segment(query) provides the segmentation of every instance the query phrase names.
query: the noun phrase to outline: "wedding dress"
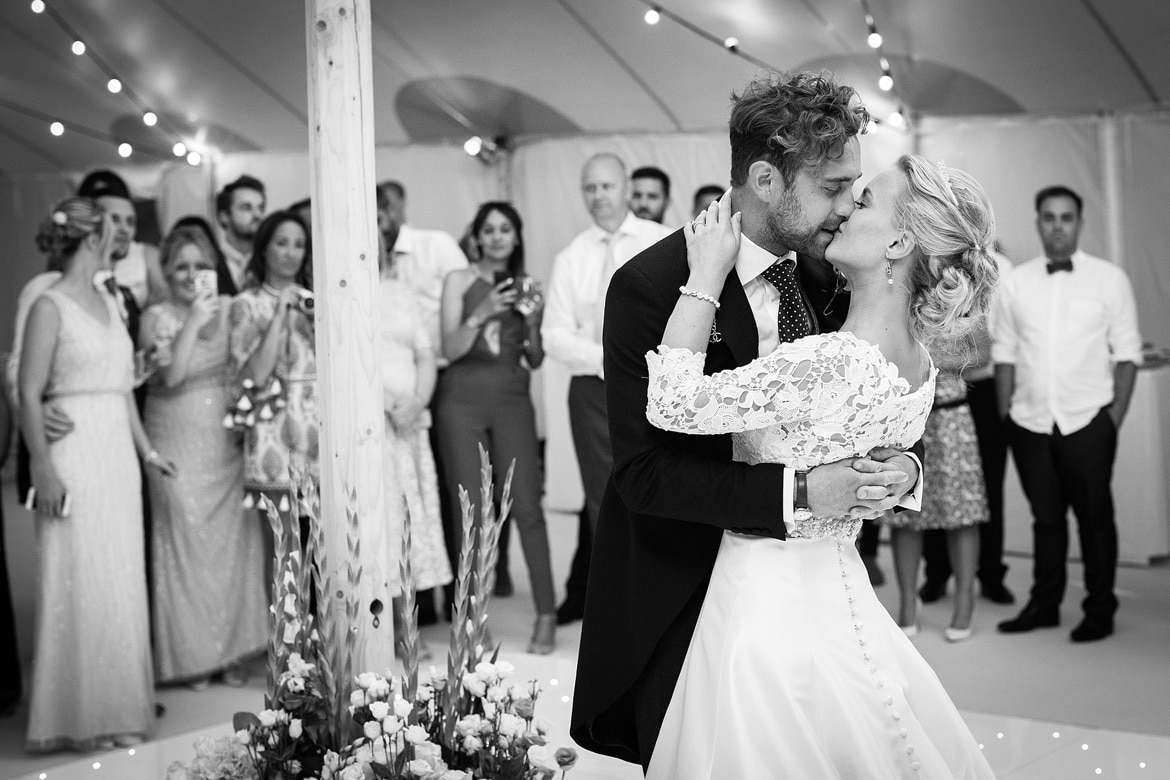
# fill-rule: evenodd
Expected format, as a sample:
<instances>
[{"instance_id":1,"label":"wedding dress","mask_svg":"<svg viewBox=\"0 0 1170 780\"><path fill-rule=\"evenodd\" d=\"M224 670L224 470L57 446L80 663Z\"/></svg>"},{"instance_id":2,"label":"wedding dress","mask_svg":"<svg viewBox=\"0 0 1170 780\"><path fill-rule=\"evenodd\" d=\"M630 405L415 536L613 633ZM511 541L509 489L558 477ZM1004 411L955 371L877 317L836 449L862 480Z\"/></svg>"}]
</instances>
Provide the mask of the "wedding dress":
<instances>
[{"instance_id":1,"label":"wedding dress","mask_svg":"<svg viewBox=\"0 0 1170 780\"><path fill-rule=\"evenodd\" d=\"M700 778L856 778L860 780L994 778L987 762L936 675L878 601L853 542L861 521L844 518L813 518L790 527L787 541L725 532L701 612L648 769L649 780L696 780ZM691 434L733 433L734 458L747 463L780 462L799 470L864 454L877 445L907 449L921 437L934 394L935 367L916 389L872 345L843 332L804 337L738 369L703 377L704 355L665 347L649 354L648 418L658 427Z\"/></svg>"}]
</instances>

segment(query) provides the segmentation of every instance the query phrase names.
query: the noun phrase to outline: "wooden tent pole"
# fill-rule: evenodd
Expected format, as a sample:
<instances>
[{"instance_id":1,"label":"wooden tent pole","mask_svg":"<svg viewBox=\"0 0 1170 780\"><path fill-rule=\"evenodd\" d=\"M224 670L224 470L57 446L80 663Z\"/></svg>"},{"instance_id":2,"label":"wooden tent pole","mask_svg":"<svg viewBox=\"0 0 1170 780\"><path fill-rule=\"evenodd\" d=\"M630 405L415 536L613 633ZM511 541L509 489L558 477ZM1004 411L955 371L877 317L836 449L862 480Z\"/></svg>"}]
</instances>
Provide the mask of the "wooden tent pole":
<instances>
[{"instance_id":1,"label":"wooden tent pole","mask_svg":"<svg viewBox=\"0 0 1170 780\"><path fill-rule=\"evenodd\" d=\"M384 673L394 662L393 620L389 587L390 569L398 556L390 555L382 533L385 526L382 461L383 411L377 337L378 265L373 126L370 0L306 0L306 23L313 248L320 435L321 510L327 560L335 587L329 598L337 599L347 580L344 568L350 557L346 541L348 495L354 495L361 528L358 562L361 566L356 650L352 670Z\"/></svg>"}]
</instances>

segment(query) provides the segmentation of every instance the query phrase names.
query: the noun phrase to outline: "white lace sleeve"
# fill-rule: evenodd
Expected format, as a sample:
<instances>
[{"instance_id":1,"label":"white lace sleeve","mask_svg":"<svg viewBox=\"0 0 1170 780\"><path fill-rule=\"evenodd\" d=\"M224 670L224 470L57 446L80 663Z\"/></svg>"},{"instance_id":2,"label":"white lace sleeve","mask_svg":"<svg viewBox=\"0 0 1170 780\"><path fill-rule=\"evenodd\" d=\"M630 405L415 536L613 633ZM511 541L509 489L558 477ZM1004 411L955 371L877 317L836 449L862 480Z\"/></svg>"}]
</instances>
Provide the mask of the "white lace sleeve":
<instances>
[{"instance_id":1,"label":"white lace sleeve","mask_svg":"<svg viewBox=\"0 0 1170 780\"><path fill-rule=\"evenodd\" d=\"M717 434L761 429L779 423L836 415L840 409L867 405L865 398L875 390L874 358L854 340L841 339L835 334L802 338L792 343L782 344L777 350L742 367L703 376L704 354L663 346L647 355L649 374L647 417L654 426L674 432Z\"/></svg>"}]
</instances>

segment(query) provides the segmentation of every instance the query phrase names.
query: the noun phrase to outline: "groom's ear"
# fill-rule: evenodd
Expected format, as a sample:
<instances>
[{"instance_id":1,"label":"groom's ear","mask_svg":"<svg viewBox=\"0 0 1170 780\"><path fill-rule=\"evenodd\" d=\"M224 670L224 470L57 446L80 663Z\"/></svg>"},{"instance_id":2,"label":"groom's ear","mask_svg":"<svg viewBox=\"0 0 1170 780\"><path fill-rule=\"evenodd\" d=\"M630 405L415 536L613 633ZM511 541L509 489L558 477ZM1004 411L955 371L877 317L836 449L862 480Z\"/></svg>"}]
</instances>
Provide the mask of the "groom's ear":
<instances>
[{"instance_id":1,"label":"groom's ear","mask_svg":"<svg viewBox=\"0 0 1170 780\"><path fill-rule=\"evenodd\" d=\"M913 235L902 229L894 240L887 244L885 255L887 260L897 260L906 258L912 253L916 246L916 241Z\"/></svg>"},{"instance_id":2,"label":"groom's ear","mask_svg":"<svg viewBox=\"0 0 1170 780\"><path fill-rule=\"evenodd\" d=\"M777 186L782 186L783 182L778 169L767 161L757 160L749 166L747 178L747 188L759 199L766 202L771 202Z\"/></svg>"}]
</instances>

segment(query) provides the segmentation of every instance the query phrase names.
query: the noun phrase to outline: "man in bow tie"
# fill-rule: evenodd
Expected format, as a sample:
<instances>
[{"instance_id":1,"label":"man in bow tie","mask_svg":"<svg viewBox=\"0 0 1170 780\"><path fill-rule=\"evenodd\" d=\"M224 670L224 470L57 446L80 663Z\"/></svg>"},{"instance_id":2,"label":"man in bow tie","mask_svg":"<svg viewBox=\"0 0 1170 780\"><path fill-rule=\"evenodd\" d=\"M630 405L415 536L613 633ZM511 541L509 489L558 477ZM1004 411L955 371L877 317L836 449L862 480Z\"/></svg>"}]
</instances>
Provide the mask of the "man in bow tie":
<instances>
[{"instance_id":1,"label":"man in bow tie","mask_svg":"<svg viewBox=\"0 0 1170 780\"><path fill-rule=\"evenodd\" d=\"M1028 603L1016 618L999 623L1000 632L1015 633L1059 625L1061 604L1067 580L1068 508L1073 508L1077 522L1085 580L1084 619L1070 634L1074 642L1096 641L1111 634L1118 603L1113 590L1117 558L1117 531L1110 485L1120 426L1130 401L1141 352L1135 301L1126 273L1113 264L1078 250L1083 220L1082 197L1065 186L1042 189L1036 196L1037 226L1045 254L1023 264L1004 279L992 321L992 358L996 365L997 399L1022 485L1034 517L1034 581Z\"/></svg>"}]
</instances>

